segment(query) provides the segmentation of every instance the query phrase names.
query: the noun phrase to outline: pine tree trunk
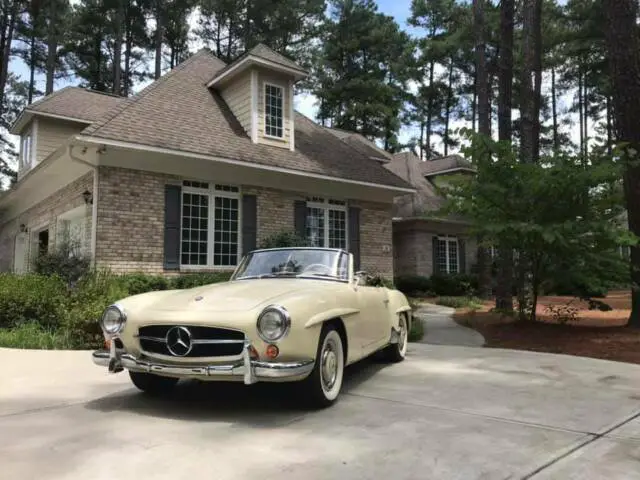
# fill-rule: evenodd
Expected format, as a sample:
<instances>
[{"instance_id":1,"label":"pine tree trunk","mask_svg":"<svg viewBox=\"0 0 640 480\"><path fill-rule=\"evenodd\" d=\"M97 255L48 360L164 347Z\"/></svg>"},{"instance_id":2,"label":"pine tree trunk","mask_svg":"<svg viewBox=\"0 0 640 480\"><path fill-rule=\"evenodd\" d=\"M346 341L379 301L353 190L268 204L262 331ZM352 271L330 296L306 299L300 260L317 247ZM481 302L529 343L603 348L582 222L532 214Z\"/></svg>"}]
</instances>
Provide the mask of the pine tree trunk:
<instances>
[{"instance_id":1,"label":"pine tree trunk","mask_svg":"<svg viewBox=\"0 0 640 480\"><path fill-rule=\"evenodd\" d=\"M120 96L122 93L122 69L121 62L122 48L123 26L125 22L124 5L124 0L118 0L116 9L114 35L113 72L113 93Z\"/></svg>"},{"instance_id":2,"label":"pine tree trunk","mask_svg":"<svg viewBox=\"0 0 640 480\"><path fill-rule=\"evenodd\" d=\"M162 58L163 30L163 0L156 0L156 28L154 41L155 51L155 68L154 77L157 81L161 76Z\"/></svg>"},{"instance_id":3,"label":"pine tree trunk","mask_svg":"<svg viewBox=\"0 0 640 480\"><path fill-rule=\"evenodd\" d=\"M431 152L432 121L433 109L433 86L434 76L435 62L431 60L429 67L429 88L428 107L427 111L426 134L426 138L427 154L430 159L432 157Z\"/></svg>"},{"instance_id":4,"label":"pine tree trunk","mask_svg":"<svg viewBox=\"0 0 640 480\"><path fill-rule=\"evenodd\" d=\"M424 141L425 124L423 119L421 119L420 126L420 160L423 161L425 160Z\"/></svg>"},{"instance_id":5,"label":"pine tree trunk","mask_svg":"<svg viewBox=\"0 0 640 480\"><path fill-rule=\"evenodd\" d=\"M472 107L472 132L476 132L477 105L477 72L474 72L473 88Z\"/></svg>"},{"instance_id":6,"label":"pine tree trunk","mask_svg":"<svg viewBox=\"0 0 640 480\"><path fill-rule=\"evenodd\" d=\"M636 0L602 0L606 19L606 40L612 80L616 140L629 143L629 151L640 152L640 40L637 32L638 4ZM640 166L636 160L627 164L624 173L624 190L627 207L629 230L637 236L640 236ZM628 325L634 327L640 327L640 247L634 245L631 249L632 309Z\"/></svg>"},{"instance_id":7,"label":"pine tree trunk","mask_svg":"<svg viewBox=\"0 0 640 480\"><path fill-rule=\"evenodd\" d=\"M580 71L578 75L578 94L579 114L579 118L580 136L579 134L580 142L580 153L581 161L584 161L584 121L583 108L584 106L583 95L582 72Z\"/></svg>"},{"instance_id":8,"label":"pine tree trunk","mask_svg":"<svg viewBox=\"0 0 640 480\"><path fill-rule=\"evenodd\" d=\"M478 128L479 134L487 137L491 137L491 125L489 95L489 82L486 57L485 33L486 27L484 16L485 4L485 0L473 0L475 41L476 69L476 87L478 103ZM491 296L491 264L487 250L480 240L477 253L479 293L480 298L486 299Z\"/></svg>"},{"instance_id":9,"label":"pine tree trunk","mask_svg":"<svg viewBox=\"0 0 640 480\"><path fill-rule=\"evenodd\" d=\"M500 39L499 72L498 119L499 141L512 142L512 114L513 92L513 66L514 60L513 55L515 0L502 0L500 14ZM513 312L513 252L509 245L498 245L498 275L496 289L496 310Z\"/></svg>"},{"instance_id":10,"label":"pine tree trunk","mask_svg":"<svg viewBox=\"0 0 640 480\"><path fill-rule=\"evenodd\" d=\"M131 80L131 57L133 45L133 34L132 30L133 28L132 21L129 19L127 22L127 26L125 34L125 41L124 64L124 77L122 95L128 97L130 92L129 92Z\"/></svg>"},{"instance_id":11,"label":"pine tree trunk","mask_svg":"<svg viewBox=\"0 0 640 480\"><path fill-rule=\"evenodd\" d=\"M535 163L537 160L535 155L536 141L535 137L536 129L536 114L535 87L533 83L533 77L535 73L537 64L535 52L536 38L536 12L537 4L542 0L532 0L524 3L523 12L523 30L522 34L523 44L523 64L521 74L521 149L521 161L524 163Z\"/></svg>"},{"instance_id":12,"label":"pine tree trunk","mask_svg":"<svg viewBox=\"0 0 640 480\"><path fill-rule=\"evenodd\" d=\"M37 60L36 57L36 35L34 30L31 35L30 42L30 51L29 58L30 62L29 69L30 70L29 81L28 96L27 103L30 104L33 102L33 98L35 89L35 73Z\"/></svg>"},{"instance_id":13,"label":"pine tree trunk","mask_svg":"<svg viewBox=\"0 0 640 480\"><path fill-rule=\"evenodd\" d=\"M56 68L57 52L57 36L55 31L50 31L48 35L47 47L46 76L45 95L48 95L52 93L54 88L54 81ZM54 23L54 19L50 19L50 23Z\"/></svg>"},{"instance_id":14,"label":"pine tree trunk","mask_svg":"<svg viewBox=\"0 0 640 480\"><path fill-rule=\"evenodd\" d=\"M558 122L557 107L556 86L556 82L555 67L552 67L551 72L551 91L552 111L553 133L553 147L554 153L559 153L559 141Z\"/></svg>"},{"instance_id":15,"label":"pine tree trunk","mask_svg":"<svg viewBox=\"0 0 640 480\"><path fill-rule=\"evenodd\" d=\"M2 46L2 56L0 70L0 115L3 115L3 108L5 91L8 75L8 69L11 52L12 41L18 14L18 3L20 2L14 0L14 2L8 16L3 24L3 41L0 45Z\"/></svg>"},{"instance_id":16,"label":"pine tree trunk","mask_svg":"<svg viewBox=\"0 0 640 480\"><path fill-rule=\"evenodd\" d=\"M446 103L445 110L445 118L444 141L444 155L447 156L449 151L450 135L449 127L450 125L450 116L451 108L453 101L453 82L454 64L454 60L452 56L450 59L448 77L448 83Z\"/></svg>"},{"instance_id":17,"label":"pine tree trunk","mask_svg":"<svg viewBox=\"0 0 640 480\"><path fill-rule=\"evenodd\" d=\"M606 102L606 119L607 141L607 151L610 156L613 152L613 140L612 109L612 100L610 95L607 95Z\"/></svg>"},{"instance_id":18,"label":"pine tree trunk","mask_svg":"<svg viewBox=\"0 0 640 480\"><path fill-rule=\"evenodd\" d=\"M533 151L534 161L538 162L540 157L540 148L541 122L540 118L542 98L542 8L543 4L542 0L536 0L534 10L534 83L534 134L533 132L534 147Z\"/></svg>"},{"instance_id":19,"label":"pine tree trunk","mask_svg":"<svg viewBox=\"0 0 640 480\"><path fill-rule=\"evenodd\" d=\"M583 156L585 165L587 161L589 148L588 144L589 140L588 131L588 110L589 104L588 95L587 80L586 75L583 78L583 105L584 123L583 121L584 129L584 149Z\"/></svg>"}]
</instances>

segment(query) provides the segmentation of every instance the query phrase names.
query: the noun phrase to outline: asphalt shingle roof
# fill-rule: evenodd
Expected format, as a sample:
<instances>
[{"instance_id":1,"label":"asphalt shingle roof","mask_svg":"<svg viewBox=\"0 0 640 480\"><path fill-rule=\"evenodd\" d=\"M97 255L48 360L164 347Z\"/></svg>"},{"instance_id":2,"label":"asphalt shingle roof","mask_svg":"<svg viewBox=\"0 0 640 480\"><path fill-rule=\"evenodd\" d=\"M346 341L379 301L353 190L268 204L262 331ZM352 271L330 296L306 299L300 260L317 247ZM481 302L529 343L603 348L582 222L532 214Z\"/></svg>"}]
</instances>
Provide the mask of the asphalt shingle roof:
<instances>
[{"instance_id":1,"label":"asphalt shingle roof","mask_svg":"<svg viewBox=\"0 0 640 480\"><path fill-rule=\"evenodd\" d=\"M423 175L434 175L446 171L456 169L462 169L473 170L473 166L469 162L459 155L452 155L448 156L422 162L420 164Z\"/></svg>"},{"instance_id":2,"label":"asphalt shingle roof","mask_svg":"<svg viewBox=\"0 0 640 480\"><path fill-rule=\"evenodd\" d=\"M112 108L125 101L125 98L117 96L76 87L65 87L37 101L26 107L25 111L36 113L59 115L90 122L96 121Z\"/></svg>"},{"instance_id":3,"label":"asphalt shingle roof","mask_svg":"<svg viewBox=\"0 0 640 480\"><path fill-rule=\"evenodd\" d=\"M402 188L412 188L406 182L360 152L333 135L301 114L295 113L295 151L261 144L254 144L218 93L206 87L209 79L226 65L207 50L203 49L136 95L125 100L83 131L84 135L231 159L252 163Z\"/></svg>"}]
</instances>

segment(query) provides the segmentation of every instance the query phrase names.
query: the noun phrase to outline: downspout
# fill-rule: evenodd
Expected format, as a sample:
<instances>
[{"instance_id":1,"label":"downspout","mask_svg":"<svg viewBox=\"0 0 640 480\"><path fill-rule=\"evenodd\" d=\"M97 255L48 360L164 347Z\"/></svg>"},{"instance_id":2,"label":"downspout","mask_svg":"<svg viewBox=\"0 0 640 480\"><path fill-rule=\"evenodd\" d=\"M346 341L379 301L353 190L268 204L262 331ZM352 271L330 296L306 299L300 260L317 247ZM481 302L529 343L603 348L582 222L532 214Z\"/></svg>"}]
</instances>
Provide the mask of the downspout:
<instances>
[{"instance_id":1,"label":"downspout","mask_svg":"<svg viewBox=\"0 0 640 480\"><path fill-rule=\"evenodd\" d=\"M91 240L91 265L94 269L96 265L97 226L98 208L98 170L97 166L80 157L74 156L73 151L74 146L69 144L68 149L69 157L74 161L84 164L90 167L93 171L92 209L92 217Z\"/></svg>"}]
</instances>

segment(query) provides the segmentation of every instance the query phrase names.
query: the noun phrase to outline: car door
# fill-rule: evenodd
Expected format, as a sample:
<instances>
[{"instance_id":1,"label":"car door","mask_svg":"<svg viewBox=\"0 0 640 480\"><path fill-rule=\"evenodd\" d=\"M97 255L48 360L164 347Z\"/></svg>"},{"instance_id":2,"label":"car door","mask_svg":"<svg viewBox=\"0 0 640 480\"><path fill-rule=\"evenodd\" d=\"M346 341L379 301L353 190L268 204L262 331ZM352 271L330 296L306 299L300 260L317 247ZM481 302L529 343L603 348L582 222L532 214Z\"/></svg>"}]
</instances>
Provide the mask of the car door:
<instances>
[{"instance_id":1,"label":"car door","mask_svg":"<svg viewBox=\"0 0 640 480\"><path fill-rule=\"evenodd\" d=\"M389 314L388 310L389 306L388 297L386 289L382 287L377 287L357 285L357 295L361 318L361 346L365 350L364 355L368 353L368 349L373 348L389 338L390 334L388 318Z\"/></svg>"}]
</instances>

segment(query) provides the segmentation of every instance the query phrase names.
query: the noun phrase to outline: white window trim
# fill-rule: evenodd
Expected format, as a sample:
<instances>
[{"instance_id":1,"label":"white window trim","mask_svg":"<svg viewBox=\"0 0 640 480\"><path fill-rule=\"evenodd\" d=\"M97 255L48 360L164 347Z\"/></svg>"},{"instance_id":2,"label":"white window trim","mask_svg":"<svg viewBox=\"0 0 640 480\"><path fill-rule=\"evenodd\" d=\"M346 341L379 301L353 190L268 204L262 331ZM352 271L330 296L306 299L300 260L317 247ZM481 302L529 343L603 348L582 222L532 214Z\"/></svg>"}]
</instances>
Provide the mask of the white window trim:
<instances>
[{"instance_id":1,"label":"white window trim","mask_svg":"<svg viewBox=\"0 0 640 480\"><path fill-rule=\"evenodd\" d=\"M294 84L293 80L289 80L289 120L290 136L289 140L290 144L290 150L295 152L295 122L294 99ZM284 119L283 121L283 128L284 126ZM283 129L283 136L284 134L284 127Z\"/></svg>"},{"instance_id":2,"label":"white window trim","mask_svg":"<svg viewBox=\"0 0 640 480\"><path fill-rule=\"evenodd\" d=\"M243 255L242 248L243 243L242 234L242 194L241 187L236 185L222 184L239 188L237 192L232 192L215 190L216 182L193 179L186 179L186 181L192 181L210 184L207 190L206 189L182 185L180 200L180 248L179 257L180 271L215 271L213 270L225 271L234 270L239 263ZM209 225L207 247L207 265L191 265L182 263L182 240L183 210L182 205L184 193L189 193L209 196L209 210L208 221ZM238 241L237 256L235 265L222 266L218 265L213 265L215 241L215 197L233 198L238 200Z\"/></svg>"},{"instance_id":3,"label":"white window trim","mask_svg":"<svg viewBox=\"0 0 640 480\"><path fill-rule=\"evenodd\" d=\"M448 274L455 273L460 273L460 245L459 240L457 236L443 235L445 236L437 236L438 241L445 241L446 249L445 247L446 269L444 273ZM451 273L450 268L450 242L455 240L457 253L456 258L456 271ZM438 265L439 270L441 265ZM433 259L434 261L437 259ZM438 247L439 250L439 244Z\"/></svg>"},{"instance_id":4,"label":"white window trim","mask_svg":"<svg viewBox=\"0 0 640 480\"><path fill-rule=\"evenodd\" d=\"M58 230L61 226L62 222L67 221L71 222L75 220L80 220L84 221L84 225L82 227L82 237L80 240L80 253L84 255L88 250L86 242L86 233L87 211L87 206L80 206L67 211L59 215L56 220L56 232L55 239L56 247L60 246L58 243L61 239Z\"/></svg>"},{"instance_id":5,"label":"white window trim","mask_svg":"<svg viewBox=\"0 0 640 480\"><path fill-rule=\"evenodd\" d=\"M264 81L262 86L263 100L263 136L266 138L281 141L286 141L285 132L285 109L286 105L285 101L286 89L284 85L278 84L274 82L268 81ZM282 136L276 136L267 134L267 101L266 88L269 86L281 89L282 93Z\"/></svg>"},{"instance_id":6,"label":"white window trim","mask_svg":"<svg viewBox=\"0 0 640 480\"><path fill-rule=\"evenodd\" d=\"M323 202L311 201L307 200L307 208L315 208L323 211L324 219L324 230L323 235L325 248L329 248L329 237L330 239L329 230L329 210L337 211L341 211L345 213L345 251L349 246L349 221L346 201L333 198L329 199L325 199ZM344 202L344 204L340 205L329 203L331 201L337 201Z\"/></svg>"}]
</instances>

